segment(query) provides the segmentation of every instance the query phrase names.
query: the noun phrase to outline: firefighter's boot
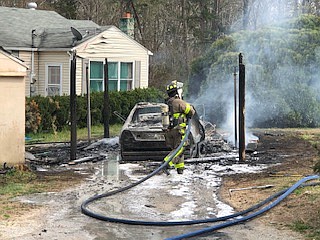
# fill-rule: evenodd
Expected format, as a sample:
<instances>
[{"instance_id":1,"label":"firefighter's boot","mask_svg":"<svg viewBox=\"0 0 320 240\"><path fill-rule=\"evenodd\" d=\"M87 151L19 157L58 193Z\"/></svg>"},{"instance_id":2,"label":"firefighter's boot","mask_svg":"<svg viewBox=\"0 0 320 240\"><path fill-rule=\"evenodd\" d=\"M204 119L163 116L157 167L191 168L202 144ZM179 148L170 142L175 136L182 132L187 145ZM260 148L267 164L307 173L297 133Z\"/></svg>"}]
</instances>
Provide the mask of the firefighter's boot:
<instances>
[{"instance_id":1,"label":"firefighter's boot","mask_svg":"<svg viewBox=\"0 0 320 240\"><path fill-rule=\"evenodd\" d=\"M177 168L177 173L179 174L183 174L183 172L184 168Z\"/></svg>"}]
</instances>

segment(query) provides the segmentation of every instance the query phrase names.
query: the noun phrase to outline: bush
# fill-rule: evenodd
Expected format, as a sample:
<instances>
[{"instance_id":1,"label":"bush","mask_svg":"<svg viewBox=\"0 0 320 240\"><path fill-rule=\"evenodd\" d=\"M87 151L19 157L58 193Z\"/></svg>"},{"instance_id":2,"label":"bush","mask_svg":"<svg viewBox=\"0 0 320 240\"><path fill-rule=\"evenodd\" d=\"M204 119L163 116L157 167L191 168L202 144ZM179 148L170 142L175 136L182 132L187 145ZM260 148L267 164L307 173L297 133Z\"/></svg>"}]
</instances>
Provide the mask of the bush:
<instances>
[{"instance_id":1,"label":"bush","mask_svg":"<svg viewBox=\"0 0 320 240\"><path fill-rule=\"evenodd\" d=\"M31 132L35 133L38 131L41 121L41 119L39 107L37 103L33 100L29 101L26 101L25 106L26 115L25 116L26 119L25 124L25 131L27 132Z\"/></svg>"},{"instance_id":2,"label":"bush","mask_svg":"<svg viewBox=\"0 0 320 240\"><path fill-rule=\"evenodd\" d=\"M70 126L70 96L57 96L49 97L35 96L26 99L26 133L37 132L50 132L54 133ZM109 110L110 116L108 116L110 125L123 122L114 113L115 111L126 118L135 104L142 101L151 102L163 102L164 97L164 93L154 88L148 88L146 89L136 89L131 91L121 92L113 91L109 93ZM102 92L95 92L90 95L91 117L91 125L97 125L103 123L104 93ZM87 96L77 96L76 100L77 124L80 128L87 126Z\"/></svg>"}]
</instances>

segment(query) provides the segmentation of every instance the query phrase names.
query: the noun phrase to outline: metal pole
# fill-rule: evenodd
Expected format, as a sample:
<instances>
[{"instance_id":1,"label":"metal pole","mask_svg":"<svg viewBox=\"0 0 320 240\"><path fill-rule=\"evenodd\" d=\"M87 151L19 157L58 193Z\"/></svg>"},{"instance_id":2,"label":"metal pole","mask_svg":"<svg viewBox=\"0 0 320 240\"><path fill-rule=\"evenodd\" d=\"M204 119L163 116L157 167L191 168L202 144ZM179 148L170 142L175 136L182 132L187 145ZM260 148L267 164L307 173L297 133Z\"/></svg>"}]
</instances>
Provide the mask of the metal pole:
<instances>
[{"instance_id":1,"label":"metal pole","mask_svg":"<svg viewBox=\"0 0 320 240\"><path fill-rule=\"evenodd\" d=\"M104 67L104 107L103 111L104 129L104 138L109 138L109 103L108 86L108 61L106 57Z\"/></svg>"},{"instance_id":2,"label":"metal pole","mask_svg":"<svg viewBox=\"0 0 320 240\"><path fill-rule=\"evenodd\" d=\"M237 137L238 133L238 129L237 124L238 126L237 115L237 78L236 80L237 75L236 70L237 70L235 66L234 69L234 131L235 143L235 147L239 146L238 145L238 135Z\"/></svg>"},{"instance_id":3,"label":"metal pole","mask_svg":"<svg viewBox=\"0 0 320 240\"><path fill-rule=\"evenodd\" d=\"M87 102L87 120L88 138L88 142L91 143L91 109L90 92L90 84L89 75L88 73L89 69L88 64L86 64L85 73L86 78Z\"/></svg>"},{"instance_id":4,"label":"metal pole","mask_svg":"<svg viewBox=\"0 0 320 240\"><path fill-rule=\"evenodd\" d=\"M71 135L70 154L70 160L75 160L76 158L77 141L77 137L76 110L76 56L75 52L72 52L72 58L70 66L71 66L70 73L70 103L71 123Z\"/></svg>"},{"instance_id":5,"label":"metal pole","mask_svg":"<svg viewBox=\"0 0 320 240\"><path fill-rule=\"evenodd\" d=\"M245 66L242 61L243 57L241 53L239 55L239 161L245 161Z\"/></svg>"}]
</instances>

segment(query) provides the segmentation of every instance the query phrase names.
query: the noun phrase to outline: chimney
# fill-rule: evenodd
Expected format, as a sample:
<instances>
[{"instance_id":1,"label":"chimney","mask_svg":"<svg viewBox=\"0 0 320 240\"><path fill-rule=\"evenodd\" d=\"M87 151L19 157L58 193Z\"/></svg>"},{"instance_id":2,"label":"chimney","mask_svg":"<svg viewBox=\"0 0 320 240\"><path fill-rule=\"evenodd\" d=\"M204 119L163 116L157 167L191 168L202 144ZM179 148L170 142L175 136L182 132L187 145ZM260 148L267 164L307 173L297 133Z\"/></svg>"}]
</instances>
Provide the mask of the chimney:
<instances>
[{"instance_id":1,"label":"chimney","mask_svg":"<svg viewBox=\"0 0 320 240\"><path fill-rule=\"evenodd\" d=\"M120 20L120 22L119 27L121 31L122 31L132 38L134 38L134 18L132 17L130 12L125 12Z\"/></svg>"},{"instance_id":2,"label":"chimney","mask_svg":"<svg viewBox=\"0 0 320 240\"><path fill-rule=\"evenodd\" d=\"M30 2L27 4L27 8L31 10L35 10L37 7L37 3L35 2Z\"/></svg>"}]
</instances>

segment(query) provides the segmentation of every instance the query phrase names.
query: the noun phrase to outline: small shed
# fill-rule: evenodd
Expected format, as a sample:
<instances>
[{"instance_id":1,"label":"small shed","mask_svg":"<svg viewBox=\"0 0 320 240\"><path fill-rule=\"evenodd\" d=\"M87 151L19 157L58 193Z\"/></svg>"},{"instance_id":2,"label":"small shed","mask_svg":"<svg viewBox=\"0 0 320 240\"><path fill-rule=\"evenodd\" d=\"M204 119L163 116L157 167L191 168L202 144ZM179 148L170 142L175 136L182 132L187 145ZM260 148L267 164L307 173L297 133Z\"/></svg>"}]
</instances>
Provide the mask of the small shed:
<instances>
[{"instance_id":1,"label":"small shed","mask_svg":"<svg viewBox=\"0 0 320 240\"><path fill-rule=\"evenodd\" d=\"M0 126L0 169L5 162L10 166L18 164L23 164L25 161L24 153L25 155L25 79L28 67L23 62L4 51L0 47Z\"/></svg>"}]
</instances>

